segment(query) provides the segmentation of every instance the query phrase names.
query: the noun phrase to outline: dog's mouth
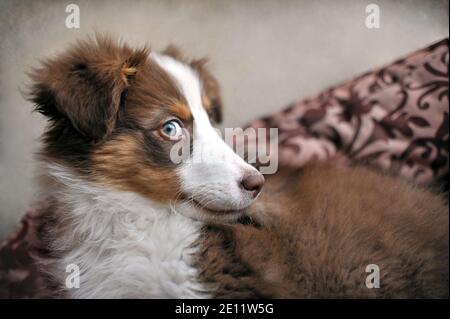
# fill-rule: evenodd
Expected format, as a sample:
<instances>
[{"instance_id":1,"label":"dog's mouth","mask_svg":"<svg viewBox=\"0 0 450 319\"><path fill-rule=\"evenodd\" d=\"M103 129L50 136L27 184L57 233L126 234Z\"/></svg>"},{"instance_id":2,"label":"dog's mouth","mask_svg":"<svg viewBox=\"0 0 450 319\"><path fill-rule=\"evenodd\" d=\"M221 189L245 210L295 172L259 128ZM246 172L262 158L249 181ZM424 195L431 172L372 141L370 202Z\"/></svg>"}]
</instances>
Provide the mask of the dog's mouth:
<instances>
[{"instance_id":1,"label":"dog's mouth","mask_svg":"<svg viewBox=\"0 0 450 319\"><path fill-rule=\"evenodd\" d=\"M248 215L246 213L246 208L238 210L218 210L200 206L199 203L194 200L195 205L211 217L214 222L220 221L233 224L238 223L247 226L252 226L258 228L262 226Z\"/></svg>"},{"instance_id":2,"label":"dog's mouth","mask_svg":"<svg viewBox=\"0 0 450 319\"><path fill-rule=\"evenodd\" d=\"M228 204L224 202L213 201L212 197L207 198L202 196L196 197L188 193L184 193L179 197L178 202L179 206L178 207L177 212L191 219L207 223L208 224L232 224L239 223L242 219L244 224L250 224L246 219L246 217L249 213L249 207L255 202L256 198L244 202L236 203L231 202Z\"/></svg>"},{"instance_id":3,"label":"dog's mouth","mask_svg":"<svg viewBox=\"0 0 450 319\"><path fill-rule=\"evenodd\" d=\"M201 210L204 212L212 215L219 218L222 217L228 217L232 215L243 215L245 212L245 208L241 209L221 209L213 207L206 206L199 203L197 200L193 199L192 201L194 205L196 208Z\"/></svg>"},{"instance_id":4,"label":"dog's mouth","mask_svg":"<svg viewBox=\"0 0 450 319\"><path fill-rule=\"evenodd\" d=\"M192 219L205 222L214 224L217 223L236 223L246 215L246 211L247 207L240 209L218 209L215 207L207 206L196 200L191 198L191 200L184 203L190 203L186 206L185 204L180 210L180 213Z\"/></svg>"}]
</instances>

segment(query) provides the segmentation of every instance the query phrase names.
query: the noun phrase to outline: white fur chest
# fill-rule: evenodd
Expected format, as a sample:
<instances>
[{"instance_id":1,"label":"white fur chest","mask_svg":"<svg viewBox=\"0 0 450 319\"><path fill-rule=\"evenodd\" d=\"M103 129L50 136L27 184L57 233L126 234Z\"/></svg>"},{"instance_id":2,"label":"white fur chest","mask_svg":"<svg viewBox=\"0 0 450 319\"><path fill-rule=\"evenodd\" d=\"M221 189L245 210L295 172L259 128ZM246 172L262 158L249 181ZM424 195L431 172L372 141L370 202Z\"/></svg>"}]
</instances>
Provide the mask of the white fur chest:
<instances>
[{"instance_id":1,"label":"white fur chest","mask_svg":"<svg viewBox=\"0 0 450 319\"><path fill-rule=\"evenodd\" d=\"M66 275L66 267L72 263L80 268L80 287L66 290L72 298L203 298L209 296L197 280L197 270L190 266L190 260L195 251L193 244L200 234L202 224L178 214L174 207L162 207L133 193L125 193L107 190L79 180L61 167L51 167L51 175L61 182L56 190L57 197L64 205L62 220L70 220L70 228L55 240L53 249L65 252L62 258L57 262L55 271L59 281L64 284Z\"/></svg>"}]
</instances>

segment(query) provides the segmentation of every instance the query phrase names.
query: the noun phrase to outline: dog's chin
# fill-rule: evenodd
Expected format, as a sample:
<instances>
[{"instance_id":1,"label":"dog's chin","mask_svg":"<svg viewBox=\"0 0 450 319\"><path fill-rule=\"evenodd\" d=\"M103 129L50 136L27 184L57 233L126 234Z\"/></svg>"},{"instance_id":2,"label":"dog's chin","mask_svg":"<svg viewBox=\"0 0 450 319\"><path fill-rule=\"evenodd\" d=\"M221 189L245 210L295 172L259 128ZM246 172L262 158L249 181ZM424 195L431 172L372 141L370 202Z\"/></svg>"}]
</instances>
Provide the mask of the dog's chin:
<instances>
[{"instance_id":1,"label":"dog's chin","mask_svg":"<svg viewBox=\"0 0 450 319\"><path fill-rule=\"evenodd\" d=\"M246 207L242 209L236 210L227 210L213 209L205 207L202 207L194 202L195 203L184 204L180 208L179 213L187 217L195 220L213 224L216 223L236 223L240 219L246 215Z\"/></svg>"}]
</instances>

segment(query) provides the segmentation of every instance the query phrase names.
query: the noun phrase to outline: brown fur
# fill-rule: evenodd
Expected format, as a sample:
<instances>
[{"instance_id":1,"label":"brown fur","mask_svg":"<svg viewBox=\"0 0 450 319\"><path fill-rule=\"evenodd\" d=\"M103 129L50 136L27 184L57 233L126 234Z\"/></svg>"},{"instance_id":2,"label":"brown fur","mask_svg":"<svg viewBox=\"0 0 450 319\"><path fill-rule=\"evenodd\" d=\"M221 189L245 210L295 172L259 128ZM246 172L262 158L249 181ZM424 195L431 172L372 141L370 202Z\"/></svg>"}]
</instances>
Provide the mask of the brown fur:
<instances>
[{"instance_id":1,"label":"brown fur","mask_svg":"<svg viewBox=\"0 0 450 319\"><path fill-rule=\"evenodd\" d=\"M444 200L434 194L391 177L383 176L363 168L348 168L331 165L314 165L298 171L282 171L268 178L259 199L249 212L254 219L264 226L260 228L240 225L230 226L215 226L207 228L199 244L201 248L197 258L196 264L205 283L216 289L216 298L256 298L261 297L284 298L448 298L448 231L449 223L448 208ZM380 267L381 279L379 289L369 289L365 286L366 268L368 264L376 264Z\"/></svg>"},{"instance_id":2,"label":"brown fur","mask_svg":"<svg viewBox=\"0 0 450 319\"><path fill-rule=\"evenodd\" d=\"M34 71L31 75L34 82L31 94L31 100L37 104L37 110L46 115L56 122L64 117L81 136L94 141L98 141L106 135L111 133L114 127L122 96L133 80L129 78L137 73L136 68L145 61L148 53L146 49L134 51L126 46L118 46L107 39L99 37L97 46L87 42L79 42L64 54L55 59L44 62L43 67Z\"/></svg>"}]
</instances>

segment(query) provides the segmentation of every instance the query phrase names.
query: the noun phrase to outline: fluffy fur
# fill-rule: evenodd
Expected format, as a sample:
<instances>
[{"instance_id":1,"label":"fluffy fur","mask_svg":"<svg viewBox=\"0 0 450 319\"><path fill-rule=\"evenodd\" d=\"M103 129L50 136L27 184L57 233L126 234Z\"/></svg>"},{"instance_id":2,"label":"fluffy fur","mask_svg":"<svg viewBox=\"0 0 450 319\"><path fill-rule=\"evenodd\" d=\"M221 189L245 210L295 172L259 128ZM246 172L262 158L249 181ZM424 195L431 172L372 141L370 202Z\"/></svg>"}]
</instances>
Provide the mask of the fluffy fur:
<instances>
[{"instance_id":1,"label":"fluffy fur","mask_svg":"<svg viewBox=\"0 0 450 319\"><path fill-rule=\"evenodd\" d=\"M197 270L191 266L194 249L191 244L198 240L201 224L185 217L177 212L177 207L160 205L135 193L118 191L103 188L82 179L64 166L49 164L46 169L52 180L52 186L47 185L47 190L51 192L54 199L52 216L48 216L47 234L51 240L49 246L54 258L54 262L46 266L46 271L52 278L61 297L85 298L204 298L209 296L208 292L199 284ZM65 289L64 285L67 277L66 266L76 264L80 269L80 289Z\"/></svg>"},{"instance_id":2,"label":"fluffy fur","mask_svg":"<svg viewBox=\"0 0 450 319\"><path fill-rule=\"evenodd\" d=\"M204 283L215 284L214 296L220 298L449 298L449 232L449 212L445 199L421 188L410 185L400 179L381 175L365 168L338 166L331 164L315 164L300 170L283 170L268 178L260 197L247 213L263 227L236 225L228 226L210 225L200 240L202 244L195 263ZM380 270L380 288L369 289L365 284L367 276L366 267L372 264L378 265Z\"/></svg>"}]
</instances>

